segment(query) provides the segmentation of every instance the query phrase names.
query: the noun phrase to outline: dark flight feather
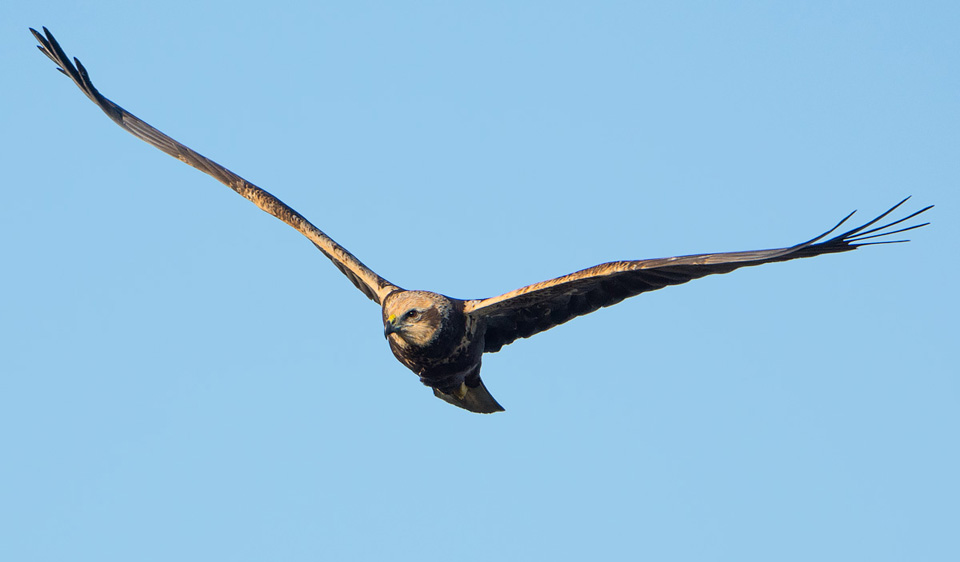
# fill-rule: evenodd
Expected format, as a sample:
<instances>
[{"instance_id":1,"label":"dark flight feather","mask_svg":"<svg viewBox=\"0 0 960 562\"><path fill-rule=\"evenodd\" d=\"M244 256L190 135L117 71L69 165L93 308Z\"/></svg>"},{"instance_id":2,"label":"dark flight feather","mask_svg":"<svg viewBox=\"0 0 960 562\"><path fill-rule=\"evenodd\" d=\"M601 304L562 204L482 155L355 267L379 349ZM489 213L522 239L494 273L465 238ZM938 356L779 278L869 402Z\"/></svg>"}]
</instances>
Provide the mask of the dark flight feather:
<instances>
[{"instance_id":1,"label":"dark flight feather","mask_svg":"<svg viewBox=\"0 0 960 562\"><path fill-rule=\"evenodd\" d=\"M819 243L854 215L850 213L832 229L809 241L787 248L753 251L706 254L643 260L610 262L518 289L496 297L465 301L465 313L482 317L486 324L484 352L495 352L519 338L525 338L606 306L610 306L630 297L672 285L681 284L707 275L727 273L739 268L853 250L860 246L905 241L901 240L870 242L863 241L920 228L929 222L886 232L882 230L900 224L928 210L933 206L926 207L903 218L873 229L866 230L887 216L910 198L906 198L876 218L861 226Z\"/></svg>"},{"instance_id":2,"label":"dark flight feather","mask_svg":"<svg viewBox=\"0 0 960 562\"><path fill-rule=\"evenodd\" d=\"M80 90L117 124L138 138L191 166L213 177L252 202L258 207L296 229L309 239L350 281L370 299L381 304L385 295L400 289L373 272L348 251L308 221L301 215L268 192L258 187L222 166L187 147L146 123L99 93L90 79L87 71L77 58L73 58L73 64L48 29L43 27L44 35L31 28L31 32L40 44L37 48L58 66L58 70L73 80Z\"/></svg>"}]
</instances>

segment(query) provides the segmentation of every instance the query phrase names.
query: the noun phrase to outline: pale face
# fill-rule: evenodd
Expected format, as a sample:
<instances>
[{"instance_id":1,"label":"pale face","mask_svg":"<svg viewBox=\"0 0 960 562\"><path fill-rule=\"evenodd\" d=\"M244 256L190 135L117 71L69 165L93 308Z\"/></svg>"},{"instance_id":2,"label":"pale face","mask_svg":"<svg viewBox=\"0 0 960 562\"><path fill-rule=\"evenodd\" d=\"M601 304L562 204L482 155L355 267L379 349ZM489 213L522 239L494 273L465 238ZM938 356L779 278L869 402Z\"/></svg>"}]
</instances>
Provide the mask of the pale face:
<instances>
[{"instance_id":1,"label":"pale face","mask_svg":"<svg viewBox=\"0 0 960 562\"><path fill-rule=\"evenodd\" d=\"M383 309L384 327L385 337L405 347L424 347L430 344L439 332L444 314L449 306L449 301L440 295L422 291L408 291L395 296L389 299Z\"/></svg>"}]
</instances>

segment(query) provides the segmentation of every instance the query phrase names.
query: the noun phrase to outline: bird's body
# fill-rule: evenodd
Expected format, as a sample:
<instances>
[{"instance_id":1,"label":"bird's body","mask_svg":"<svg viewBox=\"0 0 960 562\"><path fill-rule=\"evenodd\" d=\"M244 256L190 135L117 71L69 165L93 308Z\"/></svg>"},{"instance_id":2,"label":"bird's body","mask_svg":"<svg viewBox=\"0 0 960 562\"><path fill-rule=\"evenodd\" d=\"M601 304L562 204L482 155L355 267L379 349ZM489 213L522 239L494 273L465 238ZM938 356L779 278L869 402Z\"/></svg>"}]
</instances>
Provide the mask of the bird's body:
<instances>
[{"instance_id":1,"label":"bird's body","mask_svg":"<svg viewBox=\"0 0 960 562\"><path fill-rule=\"evenodd\" d=\"M40 44L40 50L118 125L153 146L210 175L306 236L362 293L381 306L385 334L393 354L441 399L472 412L489 413L503 410L487 390L480 377L482 354L499 351L503 346L636 295L713 274L726 273L742 267L848 251L864 245L899 241L864 241L920 227L927 223L892 230L888 229L922 213L930 206L882 226L869 228L903 204L905 199L872 221L830 238L826 237L852 216L852 212L831 230L807 242L779 249L705 254L657 259L620 261L603 264L486 299L462 300L427 291L408 291L384 279L282 201L215 162L172 139L101 95L94 87L86 71L76 58L72 63L46 27L43 34L31 29Z\"/></svg>"},{"instance_id":2,"label":"bird's body","mask_svg":"<svg viewBox=\"0 0 960 562\"><path fill-rule=\"evenodd\" d=\"M479 375L484 347L486 325L481 317L464 313L464 301L425 291L401 291L392 292L384 301L382 311L386 337L393 353L400 362L420 377L421 382L434 389L436 395L444 400L478 413L491 413L503 409L486 390Z\"/></svg>"}]
</instances>

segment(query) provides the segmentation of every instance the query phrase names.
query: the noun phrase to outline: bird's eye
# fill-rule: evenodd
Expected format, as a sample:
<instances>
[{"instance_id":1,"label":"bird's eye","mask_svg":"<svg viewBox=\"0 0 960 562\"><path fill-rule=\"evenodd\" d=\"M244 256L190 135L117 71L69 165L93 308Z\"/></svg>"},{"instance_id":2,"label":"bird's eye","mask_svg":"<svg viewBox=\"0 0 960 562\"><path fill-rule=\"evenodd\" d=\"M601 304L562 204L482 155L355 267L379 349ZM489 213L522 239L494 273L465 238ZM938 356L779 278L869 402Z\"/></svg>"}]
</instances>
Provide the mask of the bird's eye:
<instances>
[{"instance_id":1,"label":"bird's eye","mask_svg":"<svg viewBox=\"0 0 960 562\"><path fill-rule=\"evenodd\" d=\"M415 319L419 317L421 313L420 314L420 310L412 309L405 313L405 318L410 319Z\"/></svg>"}]
</instances>

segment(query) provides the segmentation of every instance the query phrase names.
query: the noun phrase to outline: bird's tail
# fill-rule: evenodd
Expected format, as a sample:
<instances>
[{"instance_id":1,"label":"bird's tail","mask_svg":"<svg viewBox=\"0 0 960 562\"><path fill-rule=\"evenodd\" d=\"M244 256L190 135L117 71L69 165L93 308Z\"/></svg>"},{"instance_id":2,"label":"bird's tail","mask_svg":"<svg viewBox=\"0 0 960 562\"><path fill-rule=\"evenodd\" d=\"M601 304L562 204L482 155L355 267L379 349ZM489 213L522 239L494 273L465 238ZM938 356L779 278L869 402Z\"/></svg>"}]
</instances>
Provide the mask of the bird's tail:
<instances>
[{"instance_id":1,"label":"bird's tail","mask_svg":"<svg viewBox=\"0 0 960 562\"><path fill-rule=\"evenodd\" d=\"M477 378L477 386L471 386L466 383L462 383L459 389L448 394L434 388L434 394L439 398L451 404L475 413L482 413L486 414L504 411L504 409L492 396L487 390L481 379Z\"/></svg>"}]
</instances>

